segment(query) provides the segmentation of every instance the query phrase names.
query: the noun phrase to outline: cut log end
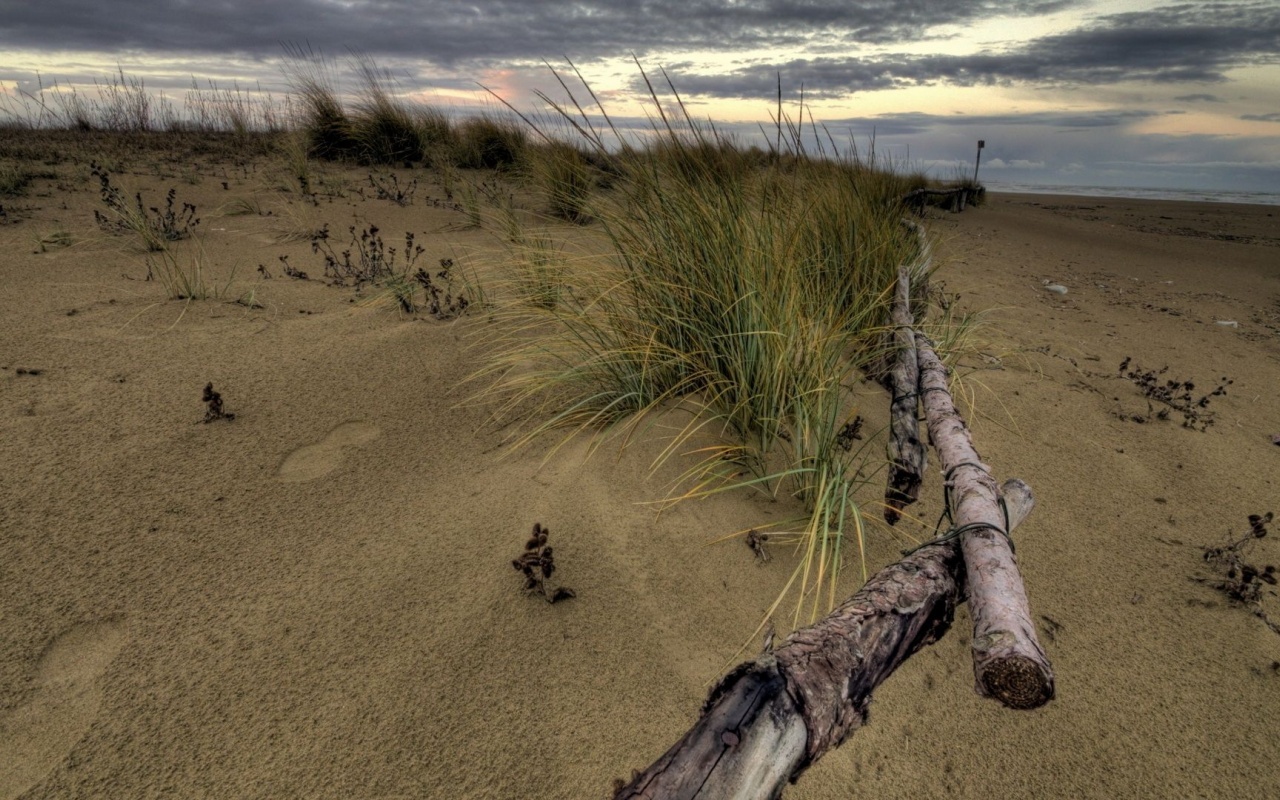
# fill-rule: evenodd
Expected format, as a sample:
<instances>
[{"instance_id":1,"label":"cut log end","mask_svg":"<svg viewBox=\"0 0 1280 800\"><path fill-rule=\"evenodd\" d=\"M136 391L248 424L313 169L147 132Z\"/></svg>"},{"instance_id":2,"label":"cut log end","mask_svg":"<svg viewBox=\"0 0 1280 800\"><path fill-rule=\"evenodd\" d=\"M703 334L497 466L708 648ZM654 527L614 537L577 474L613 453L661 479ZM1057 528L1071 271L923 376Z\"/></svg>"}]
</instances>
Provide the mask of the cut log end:
<instances>
[{"instance_id":1,"label":"cut log end","mask_svg":"<svg viewBox=\"0 0 1280 800\"><path fill-rule=\"evenodd\" d=\"M981 694L995 698L1009 708L1020 710L1031 710L1044 705L1054 698L1053 675L1044 669L1044 665L1032 659L1021 656L1012 656L987 662L977 677L978 689Z\"/></svg>"}]
</instances>

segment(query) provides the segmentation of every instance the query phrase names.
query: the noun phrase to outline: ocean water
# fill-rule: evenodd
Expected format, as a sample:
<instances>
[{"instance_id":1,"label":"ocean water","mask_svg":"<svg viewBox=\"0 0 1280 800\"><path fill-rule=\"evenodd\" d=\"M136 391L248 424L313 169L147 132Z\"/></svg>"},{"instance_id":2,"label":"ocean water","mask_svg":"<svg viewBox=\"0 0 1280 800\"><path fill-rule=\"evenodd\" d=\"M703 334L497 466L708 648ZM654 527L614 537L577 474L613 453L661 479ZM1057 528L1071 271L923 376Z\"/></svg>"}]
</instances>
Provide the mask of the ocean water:
<instances>
[{"instance_id":1,"label":"ocean water","mask_svg":"<svg viewBox=\"0 0 1280 800\"><path fill-rule=\"evenodd\" d=\"M1217 191L1149 188L1143 187L1110 187L1063 185L1051 186L1009 182L983 181L991 192L1049 194L1094 197L1105 197L1247 204L1280 206L1280 192Z\"/></svg>"}]
</instances>

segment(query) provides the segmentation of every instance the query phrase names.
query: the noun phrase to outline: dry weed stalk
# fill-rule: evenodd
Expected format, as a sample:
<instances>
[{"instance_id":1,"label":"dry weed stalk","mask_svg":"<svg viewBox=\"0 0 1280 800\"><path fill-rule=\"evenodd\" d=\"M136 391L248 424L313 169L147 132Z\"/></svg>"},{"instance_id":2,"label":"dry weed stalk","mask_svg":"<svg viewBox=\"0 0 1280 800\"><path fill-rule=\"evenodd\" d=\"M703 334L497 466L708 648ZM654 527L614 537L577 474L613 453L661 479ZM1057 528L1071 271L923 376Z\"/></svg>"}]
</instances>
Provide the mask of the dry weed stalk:
<instances>
[{"instance_id":1,"label":"dry weed stalk","mask_svg":"<svg viewBox=\"0 0 1280 800\"><path fill-rule=\"evenodd\" d=\"M575 592L567 587L553 587L550 581L556 569L552 548L547 544L549 529L536 522L533 527L531 538L526 542L523 555L511 562L514 569L525 576L524 590L531 593L536 592L541 594L547 602L553 604L558 601L575 597Z\"/></svg>"}]
</instances>

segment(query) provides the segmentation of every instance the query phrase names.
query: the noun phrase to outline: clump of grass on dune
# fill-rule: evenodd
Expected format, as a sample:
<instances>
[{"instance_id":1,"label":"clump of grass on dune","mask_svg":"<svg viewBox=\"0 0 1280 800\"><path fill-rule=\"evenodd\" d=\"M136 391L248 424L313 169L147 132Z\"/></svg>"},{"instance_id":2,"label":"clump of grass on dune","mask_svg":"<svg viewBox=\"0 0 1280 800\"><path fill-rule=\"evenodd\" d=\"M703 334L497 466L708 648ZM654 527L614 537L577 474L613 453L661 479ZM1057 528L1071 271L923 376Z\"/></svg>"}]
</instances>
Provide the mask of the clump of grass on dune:
<instances>
[{"instance_id":1,"label":"clump of grass on dune","mask_svg":"<svg viewBox=\"0 0 1280 800\"><path fill-rule=\"evenodd\" d=\"M521 231L516 241L511 244L515 257L516 278L514 284L517 296L536 307L549 311L555 309L568 292L565 282L567 270L564 255L548 235L537 233L526 233Z\"/></svg>"},{"instance_id":2,"label":"clump of grass on dune","mask_svg":"<svg viewBox=\"0 0 1280 800\"><path fill-rule=\"evenodd\" d=\"M25 194L32 181L33 176L30 170L15 163L2 163L0 167L0 197L17 197Z\"/></svg>"},{"instance_id":3,"label":"clump of grass on dune","mask_svg":"<svg viewBox=\"0 0 1280 800\"><path fill-rule=\"evenodd\" d=\"M367 163L382 164L410 163L421 159L426 148L422 128L409 107L394 97L390 90L390 76L369 57L360 55L355 62L361 81L363 90L358 97L355 114L352 120L352 134L359 157Z\"/></svg>"},{"instance_id":4,"label":"clump of grass on dune","mask_svg":"<svg viewBox=\"0 0 1280 800\"><path fill-rule=\"evenodd\" d=\"M186 113L184 119L175 121L172 129L206 133L226 132L242 142L252 137L255 132L280 133L283 128L269 95L257 87L257 97L234 81L231 88L221 88L211 79L203 88L193 76L191 88L187 91L184 104Z\"/></svg>"},{"instance_id":5,"label":"clump of grass on dune","mask_svg":"<svg viewBox=\"0 0 1280 800\"><path fill-rule=\"evenodd\" d=\"M367 55L354 55L350 63L359 87L349 111L338 96L333 65L311 49L286 45L288 80L299 104L297 126L305 134L308 155L327 160L349 159L364 164L395 165L422 162L434 163L454 160L458 137L446 115L438 109L405 100L397 95L393 76Z\"/></svg>"},{"instance_id":6,"label":"clump of grass on dune","mask_svg":"<svg viewBox=\"0 0 1280 800\"><path fill-rule=\"evenodd\" d=\"M457 136L449 119L443 111L430 106L420 106L414 110L414 120L423 149L421 157L425 165L440 167L451 166L451 154L456 146Z\"/></svg>"},{"instance_id":7,"label":"clump of grass on dune","mask_svg":"<svg viewBox=\"0 0 1280 800\"><path fill-rule=\"evenodd\" d=\"M308 47L286 45L286 77L298 103L296 125L303 134L308 155L323 159L337 159L353 155L358 147L351 122L338 96L331 64L325 58Z\"/></svg>"},{"instance_id":8,"label":"clump of grass on dune","mask_svg":"<svg viewBox=\"0 0 1280 800\"><path fill-rule=\"evenodd\" d=\"M832 604L847 535L862 546L862 521L853 493L862 480L860 460L838 445L837 434L850 418L851 399L843 388L856 371L877 357L898 267L919 255L917 237L901 224L901 207L887 196L901 181L851 157L819 159L804 156L794 136L788 159L742 150L709 126L695 123L677 100L677 117L662 115L659 98L651 88L651 99L660 111L651 148L610 153L584 113L570 118L589 145L620 174L608 202L598 203L598 215L611 252L607 258L573 274L575 289L552 307L525 303L511 312L525 323L508 343L499 346L491 371L504 375L491 390L504 397L503 411L533 411L530 438L558 426L636 434L645 420L677 402L698 412L666 451L666 457L691 448L706 433L718 434L717 444L701 445L677 495L691 498L746 485L802 500L808 515L790 537L802 554L788 587L797 593L796 620Z\"/></svg>"},{"instance_id":9,"label":"clump of grass on dune","mask_svg":"<svg viewBox=\"0 0 1280 800\"><path fill-rule=\"evenodd\" d=\"M579 224L589 223L593 218L588 208L595 181L594 171L584 154L577 148L569 144L554 140L542 145L529 145L527 153L528 169L534 183L545 197L548 213L555 218Z\"/></svg>"},{"instance_id":10,"label":"clump of grass on dune","mask_svg":"<svg viewBox=\"0 0 1280 800\"><path fill-rule=\"evenodd\" d=\"M233 267L225 284L219 285L211 280L208 273L210 269L209 258L202 242L198 238L185 252L179 253L166 249L147 255L145 261L147 269L146 280L158 282L164 289L169 299L193 301L193 300L222 299L230 288L236 271Z\"/></svg>"},{"instance_id":11,"label":"clump of grass on dune","mask_svg":"<svg viewBox=\"0 0 1280 800\"><path fill-rule=\"evenodd\" d=\"M102 82L94 81L98 94L98 101L94 105L94 126L104 130L119 132L143 132L155 130L156 121L172 115L172 110L161 97L157 103L146 89L142 78L125 74L122 67L118 67L117 74L110 76ZM82 124L86 117L80 116L77 121Z\"/></svg>"},{"instance_id":12,"label":"clump of grass on dune","mask_svg":"<svg viewBox=\"0 0 1280 800\"><path fill-rule=\"evenodd\" d=\"M528 140L528 133L517 122L488 114L464 120L457 128L453 151L453 163L461 169L510 169L522 164Z\"/></svg>"}]
</instances>

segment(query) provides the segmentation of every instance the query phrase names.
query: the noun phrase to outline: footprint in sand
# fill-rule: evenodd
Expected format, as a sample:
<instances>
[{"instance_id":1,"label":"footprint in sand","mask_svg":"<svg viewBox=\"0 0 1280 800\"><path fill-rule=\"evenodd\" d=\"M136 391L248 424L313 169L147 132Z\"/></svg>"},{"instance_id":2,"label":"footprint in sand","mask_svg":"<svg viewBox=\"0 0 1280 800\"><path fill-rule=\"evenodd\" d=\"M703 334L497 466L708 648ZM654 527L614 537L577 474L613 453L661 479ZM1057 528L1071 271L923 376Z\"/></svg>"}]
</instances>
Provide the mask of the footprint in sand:
<instances>
[{"instance_id":1,"label":"footprint in sand","mask_svg":"<svg viewBox=\"0 0 1280 800\"><path fill-rule=\"evenodd\" d=\"M278 471L279 480L286 482L304 482L318 479L336 470L341 464L343 448L363 445L377 438L382 433L378 427L364 422L346 422L332 429L326 437L318 443L302 447L292 452L285 458Z\"/></svg>"},{"instance_id":2,"label":"footprint in sand","mask_svg":"<svg viewBox=\"0 0 1280 800\"><path fill-rule=\"evenodd\" d=\"M0 721L0 794L0 800L13 800L35 786L66 757L91 726L99 711L103 695L97 681L128 640L127 628L122 619L77 625L56 638L42 657L38 668L35 692L29 702Z\"/></svg>"}]
</instances>

